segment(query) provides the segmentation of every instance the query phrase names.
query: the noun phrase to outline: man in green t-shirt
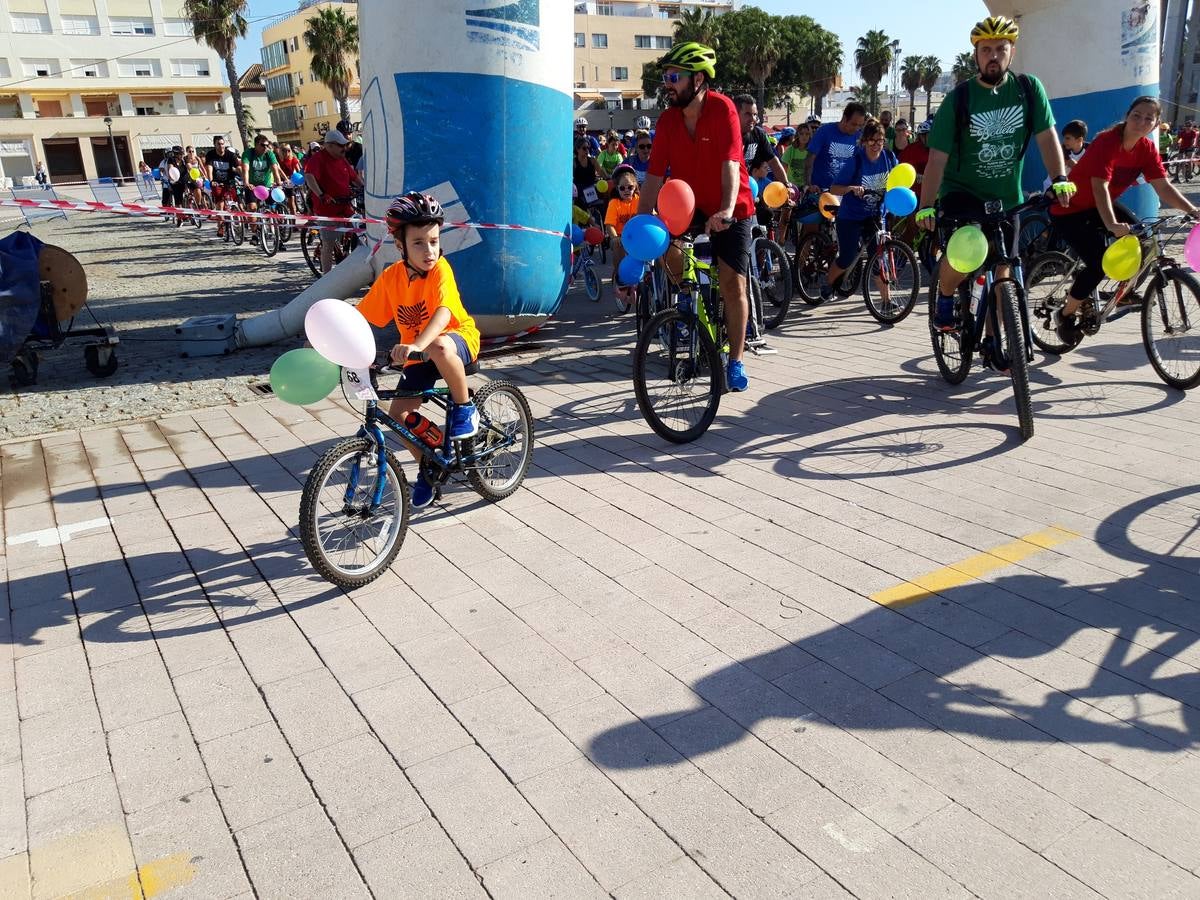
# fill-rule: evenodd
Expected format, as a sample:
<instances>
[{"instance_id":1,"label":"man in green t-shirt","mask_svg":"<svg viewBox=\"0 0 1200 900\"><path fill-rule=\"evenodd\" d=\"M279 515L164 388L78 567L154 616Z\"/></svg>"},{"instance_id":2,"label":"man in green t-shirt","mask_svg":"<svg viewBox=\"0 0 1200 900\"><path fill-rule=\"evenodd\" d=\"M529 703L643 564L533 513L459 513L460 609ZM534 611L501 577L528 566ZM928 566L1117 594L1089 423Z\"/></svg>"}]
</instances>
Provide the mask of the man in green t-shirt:
<instances>
[{"instance_id":1,"label":"man in green t-shirt","mask_svg":"<svg viewBox=\"0 0 1200 900\"><path fill-rule=\"evenodd\" d=\"M921 207L916 216L919 226L930 231L936 226L935 201L940 209L940 215L951 219L982 217L986 201L1001 200L1007 209L1021 204L1022 151L1032 137L1036 142L1052 182L1051 192L1066 207L1075 189L1065 174L1065 165L1051 109L1043 85L1033 76L1016 76L1009 71L1020 31L1014 21L1004 16L990 16L974 26L971 36L979 75L948 94L938 110L929 139L930 154L922 182ZM954 331L959 327L955 294L966 276L953 270L943 255L939 273L939 294L933 326L943 331ZM965 89L969 121L961 127L956 92Z\"/></svg>"},{"instance_id":2,"label":"man in green t-shirt","mask_svg":"<svg viewBox=\"0 0 1200 900\"><path fill-rule=\"evenodd\" d=\"M242 175L245 186L245 201L248 209L257 210L258 201L253 192L254 186L263 186L269 189L277 183L283 182L283 174L276 157L270 148L270 143L264 135L258 133L254 140L254 146L243 153L242 160Z\"/></svg>"}]
</instances>

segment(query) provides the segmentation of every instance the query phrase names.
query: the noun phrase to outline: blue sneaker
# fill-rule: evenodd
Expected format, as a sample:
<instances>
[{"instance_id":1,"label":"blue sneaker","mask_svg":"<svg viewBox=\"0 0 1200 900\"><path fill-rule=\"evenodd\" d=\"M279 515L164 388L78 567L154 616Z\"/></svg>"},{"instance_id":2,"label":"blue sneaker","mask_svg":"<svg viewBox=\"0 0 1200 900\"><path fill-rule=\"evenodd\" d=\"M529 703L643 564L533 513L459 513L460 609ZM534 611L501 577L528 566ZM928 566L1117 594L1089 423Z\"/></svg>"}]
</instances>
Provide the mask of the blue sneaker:
<instances>
[{"instance_id":1,"label":"blue sneaker","mask_svg":"<svg viewBox=\"0 0 1200 900\"><path fill-rule=\"evenodd\" d=\"M472 437L479 431L479 413L474 403L469 401L465 404L455 404L450 415L450 440L460 440Z\"/></svg>"},{"instance_id":2,"label":"blue sneaker","mask_svg":"<svg viewBox=\"0 0 1200 900\"><path fill-rule=\"evenodd\" d=\"M411 506L416 509L422 509L429 506L433 501L435 492L433 487L426 478L422 471L413 483L411 491Z\"/></svg>"},{"instance_id":3,"label":"blue sneaker","mask_svg":"<svg viewBox=\"0 0 1200 900\"><path fill-rule=\"evenodd\" d=\"M936 328L942 331L953 331L957 327L956 302L955 297L946 297L938 295L933 323Z\"/></svg>"},{"instance_id":4,"label":"blue sneaker","mask_svg":"<svg viewBox=\"0 0 1200 900\"><path fill-rule=\"evenodd\" d=\"M727 367L727 381L730 391L735 392L741 392L746 390L748 386L748 381L742 361L738 360L729 360Z\"/></svg>"}]
</instances>

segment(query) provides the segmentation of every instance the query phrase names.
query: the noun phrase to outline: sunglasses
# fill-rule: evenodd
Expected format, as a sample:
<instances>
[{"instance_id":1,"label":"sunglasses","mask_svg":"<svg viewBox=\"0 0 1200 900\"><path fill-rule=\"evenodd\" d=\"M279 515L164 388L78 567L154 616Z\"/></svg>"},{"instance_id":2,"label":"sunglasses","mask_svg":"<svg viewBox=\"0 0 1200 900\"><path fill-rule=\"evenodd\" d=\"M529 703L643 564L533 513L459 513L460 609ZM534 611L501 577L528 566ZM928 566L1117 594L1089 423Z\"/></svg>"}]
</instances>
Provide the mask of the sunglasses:
<instances>
[{"instance_id":1,"label":"sunglasses","mask_svg":"<svg viewBox=\"0 0 1200 900\"><path fill-rule=\"evenodd\" d=\"M633 192L637 187L633 185L625 185L618 188L618 192L623 193L629 192Z\"/></svg>"},{"instance_id":2,"label":"sunglasses","mask_svg":"<svg viewBox=\"0 0 1200 900\"><path fill-rule=\"evenodd\" d=\"M681 72L672 72L668 73L664 73L662 79L664 83L672 84L676 84L682 80L690 77L690 74Z\"/></svg>"},{"instance_id":3,"label":"sunglasses","mask_svg":"<svg viewBox=\"0 0 1200 900\"><path fill-rule=\"evenodd\" d=\"M652 145L647 143L648 144L638 144L636 149L643 150L647 150L652 149Z\"/></svg>"}]
</instances>

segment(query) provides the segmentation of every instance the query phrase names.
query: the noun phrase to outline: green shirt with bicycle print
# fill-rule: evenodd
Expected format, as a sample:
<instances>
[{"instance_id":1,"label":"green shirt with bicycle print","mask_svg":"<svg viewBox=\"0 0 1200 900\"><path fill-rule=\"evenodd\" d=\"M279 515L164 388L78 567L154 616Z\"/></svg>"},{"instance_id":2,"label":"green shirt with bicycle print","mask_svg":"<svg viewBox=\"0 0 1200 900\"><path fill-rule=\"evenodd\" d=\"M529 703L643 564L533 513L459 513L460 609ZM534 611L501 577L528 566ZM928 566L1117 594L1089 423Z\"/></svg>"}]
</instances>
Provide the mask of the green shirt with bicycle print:
<instances>
[{"instance_id":1,"label":"green shirt with bicycle print","mask_svg":"<svg viewBox=\"0 0 1200 900\"><path fill-rule=\"evenodd\" d=\"M956 110L950 93L938 109L928 141L930 148L948 153L949 157L939 196L956 191L964 192L984 200L1001 199L1008 209L1022 203L1021 176L1024 162L1019 156L1027 138L1054 127L1054 118L1043 85L1034 76L1027 76L1031 86L1030 108L1026 116L1023 93L1015 75L1010 72L1003 83L995 89L984 88L975 77L969 82L968 95L969 127L956 137L958 127Z\"/></svg>"},{"instance_id":2,"label":"green shirt with bicycle print","mask_svg":"<svg viewBox=\"0 0 1200 900\"><path fill-rule=\"evenodd\" d=\"M249 185L260 185L270 187L274 186L274 169L277 164L277 160L273 152L269 150L261 154L256 154L251 150L246 150L243 154L242 161L249 166Z\"/></svg>"}]
</instances>

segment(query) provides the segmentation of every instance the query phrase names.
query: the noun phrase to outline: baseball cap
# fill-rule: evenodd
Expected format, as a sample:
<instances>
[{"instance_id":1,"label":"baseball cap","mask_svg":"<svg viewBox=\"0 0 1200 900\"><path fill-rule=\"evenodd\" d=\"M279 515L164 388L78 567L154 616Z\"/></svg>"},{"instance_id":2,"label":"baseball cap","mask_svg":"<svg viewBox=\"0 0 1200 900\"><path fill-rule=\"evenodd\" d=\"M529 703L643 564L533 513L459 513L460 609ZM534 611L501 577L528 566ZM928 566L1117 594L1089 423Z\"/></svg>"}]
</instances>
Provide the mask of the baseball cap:
<instances>
[{"instance_id":1,"label":"baseball cap","mask_svg":"<svg viewBox=\"0 0 1200 900\"><path fill-rule=\"evenodd\" d=\"M324 135L324 143L334 143L345 146L349 143L348 138L339 131L335 129L331 129Z\"/></svg>"}]
</instances>

